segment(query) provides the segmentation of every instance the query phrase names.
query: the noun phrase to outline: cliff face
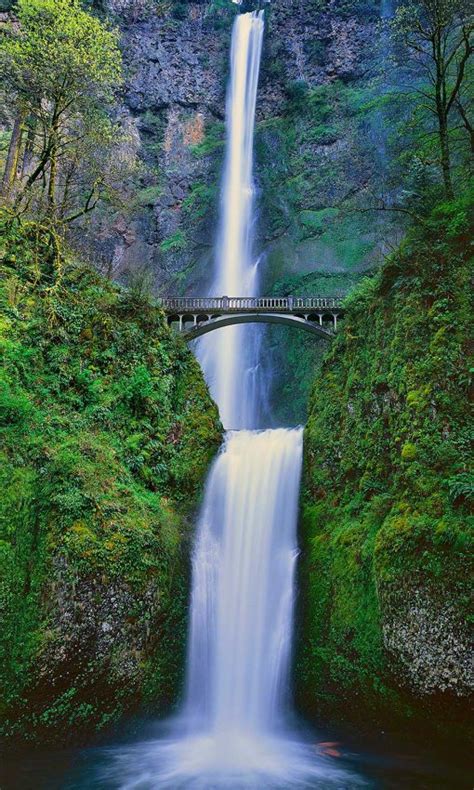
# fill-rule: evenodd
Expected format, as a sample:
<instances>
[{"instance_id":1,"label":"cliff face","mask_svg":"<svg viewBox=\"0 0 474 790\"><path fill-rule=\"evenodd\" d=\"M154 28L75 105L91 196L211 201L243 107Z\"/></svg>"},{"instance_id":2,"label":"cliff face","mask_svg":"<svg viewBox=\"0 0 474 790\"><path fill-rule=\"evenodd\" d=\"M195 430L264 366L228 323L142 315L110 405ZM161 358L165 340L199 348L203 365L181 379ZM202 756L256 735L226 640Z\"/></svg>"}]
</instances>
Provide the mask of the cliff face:
<instances>
[{"instance_id":1,"label":"cliff face","mask_svg":"<svg viewBox=\"0 0 474 790\"><path fill-rule=\"evenodd\" d=\"M1 329L0 426L1 435L0 474L2 493L0 508L0 728L5 735L44 740L78 739L146 703L159 710L175 696L184 663L190 524L211 459L221 441L220 425L198 365L182 341L171 334L161 314L137 291L123 292L90 270L52 257L46 245L38 250L42 231L31 223L22 231L2 226L3 239L0 296L3 320Z\"/></svg>"},{"instance_id":2,"label":"cliff face","mask_svg":"<svg viewBox=\"0 0 474 790\"><path fill-rule=\"evenodd\" d=\"M366 140L359 139L360 124L359 111L370 92L369 78L374 78L379 64L373 43L379 8L355 3L341 7L308 1L279 4L266 9L266 31L258 104L256 176L260 211L257 251L265 256L265 280L269 287L283 274L299 274L319 270L344 271L351 267L366 268L373 262L375 236L366 230L355 243L353 219L342 229L337 207L347 198L373 184L383 164L373 146L383 147L382 133L365 113ZM121 25L127 79L123 121L142 166L137 203L130 212L105 221L103 247L117 276L124 277L142 267L152 271L153 287L175 291L200 291L209 279L224 135L225 96L232 21L236 6L192 3L165 6L132 0L107 4L110 17Z\"/></svg>"},{"instance_id":3,"label":"cliff face","mask_svg":"<svg viewBox=\"0 0 474 790\"><path fill-rule=\"evenodd\" d=\"M391 257L378 275L364 283L349 302L344 328L325 360L313 392L306 434L302 532L303 551L301 619L297 678L300 702L307 710L328 709L363 720L372 717L394 722L400 713L444 723L451 717L463 719L474 684L470 659L468 624L472 481L469 471L468 422L466 407L470 381L466 365L470 336L469 265L467 254L469 202L460 201L438 210L421 230L411 233L399 252Z\"/></svg>"}]
</instances>

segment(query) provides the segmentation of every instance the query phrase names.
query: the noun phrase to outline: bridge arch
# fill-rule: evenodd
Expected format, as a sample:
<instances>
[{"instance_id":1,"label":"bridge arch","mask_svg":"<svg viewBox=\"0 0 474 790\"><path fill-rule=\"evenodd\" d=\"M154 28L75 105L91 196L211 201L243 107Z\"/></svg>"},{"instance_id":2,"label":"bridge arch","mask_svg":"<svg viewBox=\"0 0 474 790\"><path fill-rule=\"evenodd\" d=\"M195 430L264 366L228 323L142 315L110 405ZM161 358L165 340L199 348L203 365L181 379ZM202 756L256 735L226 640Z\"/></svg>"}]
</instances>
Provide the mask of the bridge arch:
<instances>
[{"instance_id":1,"label":"bridge arch","mask_svg":"<svg viewBox=\"0 0 474 790\"><path fill-rule=\"evenodd\" d=\"M189 341L192 340L223 327L242 324L253 323L282 324L303 330L319 337L329 339L333 336L332 332L316 321L309 321L303 316L291 314L265 313L256 313L235 313L213 317L203 322L197 324L190 329L185 331L184 338Z\"/></svg>"}]
</instances>

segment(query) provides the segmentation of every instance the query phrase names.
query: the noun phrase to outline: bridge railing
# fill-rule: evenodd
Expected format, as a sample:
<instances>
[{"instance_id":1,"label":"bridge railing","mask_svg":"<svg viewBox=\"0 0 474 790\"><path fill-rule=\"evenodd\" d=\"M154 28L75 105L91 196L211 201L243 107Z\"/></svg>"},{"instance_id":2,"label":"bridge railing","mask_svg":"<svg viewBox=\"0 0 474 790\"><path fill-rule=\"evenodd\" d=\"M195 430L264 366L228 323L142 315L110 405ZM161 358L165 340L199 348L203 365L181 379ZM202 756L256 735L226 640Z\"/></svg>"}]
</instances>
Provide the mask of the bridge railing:
<instances>
[{"instance_id":1,"label":"bridge railing","mask_svg":"<svg viewBox=\"0 0 474 790\"><path fill-rule=\"evenodd\" d=\"M188 312L193 313L197 311L210 312L238 312L250 310L252 311L293 312L328 309L329 310L340 310L342 306L342 299L326 297L224 297L219 298L209 297L166 297L157 299L157 303L166 313L175 312L179 313Z\"/></svg>"}]
</instances>

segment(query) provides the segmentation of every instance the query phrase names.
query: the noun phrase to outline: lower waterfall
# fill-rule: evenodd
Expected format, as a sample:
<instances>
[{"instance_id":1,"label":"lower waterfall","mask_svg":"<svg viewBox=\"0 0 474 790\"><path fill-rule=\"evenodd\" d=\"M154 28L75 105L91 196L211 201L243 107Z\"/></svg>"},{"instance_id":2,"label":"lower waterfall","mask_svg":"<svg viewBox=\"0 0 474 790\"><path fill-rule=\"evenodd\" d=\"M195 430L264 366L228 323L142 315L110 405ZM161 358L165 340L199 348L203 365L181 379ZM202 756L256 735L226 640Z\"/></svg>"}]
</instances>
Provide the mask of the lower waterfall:
<instances>
[{"instance_id":1,"label":"lower waterfall","mask_svg":"<svg viewBox=\"0 0 474 790\"><path fill-rule=\"evenodd\" d=\"M193 561L193 583L188 668L187 712L191 721L195 716L202 727L231 743L234 737L252 740L260 734L276 728L281 714L283 698L287 688L288 662L291 643L294 569L297 554L296 526L302 445L302 431L278 429L259 432L242 431L229 433L209 478Z\"/></svg>"},{"instance_id":2,"label":"lower waterfall","mask_svg":"<svg viewBox=\"0 0 474 790\"><path fill-rule=\"evenodd\" d=\"M293 629L294 575L297 553L296 533L302 451L302 429L282 429L229 432L209 475L194 548L186 696L179 716L164 725L168 730L147 741L113 751L102 774L103 787L180 790L258 790L309 787L358 787L358 778L335 767L333 762L318 755L313 745L304 741L289 726L289 665Z\"/></svg>"}]
</instances>

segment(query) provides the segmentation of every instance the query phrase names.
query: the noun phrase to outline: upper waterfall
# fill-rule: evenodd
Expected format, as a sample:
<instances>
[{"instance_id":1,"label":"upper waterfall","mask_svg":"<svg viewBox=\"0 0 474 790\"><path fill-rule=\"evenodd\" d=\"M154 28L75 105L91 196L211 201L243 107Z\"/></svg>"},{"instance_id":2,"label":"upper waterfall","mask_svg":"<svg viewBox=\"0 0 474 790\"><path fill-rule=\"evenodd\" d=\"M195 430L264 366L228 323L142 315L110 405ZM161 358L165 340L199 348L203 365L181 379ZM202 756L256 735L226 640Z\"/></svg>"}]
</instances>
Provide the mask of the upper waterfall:
<instances>
[{"instance_id":1,"label":"upper waterfall","mask_svg":"<svg viewBox=\"0 0 474 790\"><path fill-rule=\"evenodd\" d=\"M253 145L257 91L264 29L263 11L237 15L232 35L230 79L227 96L226 124L227 128L225 163L221 192L221 209L215 260L215 273L208 293L223 296L252 296L258 293L258 262L253 258L252 229L254 200L253 163ZM199 340L197 353L213 396L219 407L223 424L227 429L254 428L260 425L259 415L264 394L264 385L259 356L260 330L252 326L223 328L213 336Z\"/></svg>"}]
</instances>

